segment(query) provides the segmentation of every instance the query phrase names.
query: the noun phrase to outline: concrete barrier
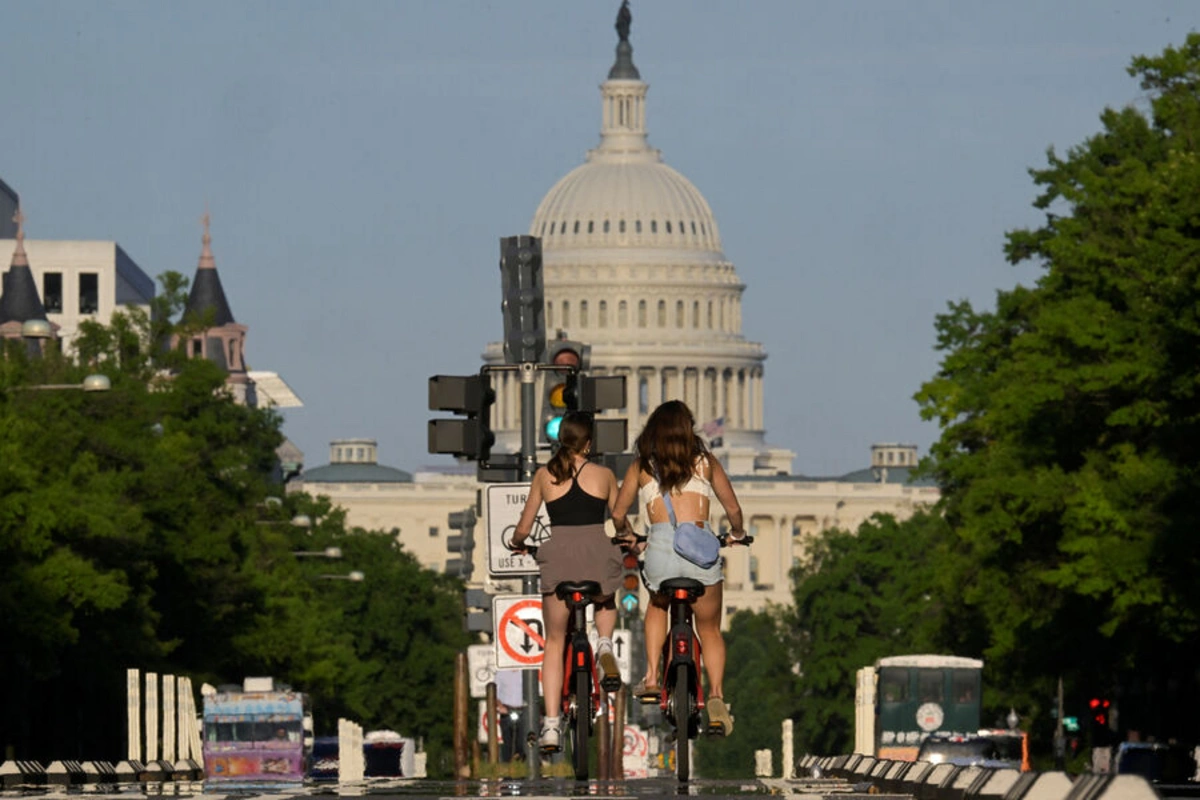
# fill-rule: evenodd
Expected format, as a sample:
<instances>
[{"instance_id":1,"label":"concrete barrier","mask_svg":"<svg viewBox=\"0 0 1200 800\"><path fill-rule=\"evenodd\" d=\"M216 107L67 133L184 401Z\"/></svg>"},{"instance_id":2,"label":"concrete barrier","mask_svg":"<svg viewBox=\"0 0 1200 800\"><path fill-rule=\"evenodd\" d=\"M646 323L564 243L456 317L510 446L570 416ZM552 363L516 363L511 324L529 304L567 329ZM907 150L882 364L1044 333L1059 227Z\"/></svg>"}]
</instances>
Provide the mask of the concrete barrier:
<instances>
[{"instance_id":1,"label":"concrete barrier","mask_svg":"<svg viewBox=\"0 0 1200 800\"><path fill-rule=\"evenodd\" d=\"M79 786L85 783L86 774L81 763L77 761L59 760L50 763L46 768L46 785L61 786Z\"/></svg>"},{"instance_id":2,"label":"concrete barrier","mask_svg":"<svg viewBox=\"0 0 1200 800\"><path fill-rule=\"evenodd\" d=\"M46 773L44 767L37 762L21 760L9 760L0 765L0 784L5 788L14 788L30 786L46 786Z\"/></svg>"}]
</instances>

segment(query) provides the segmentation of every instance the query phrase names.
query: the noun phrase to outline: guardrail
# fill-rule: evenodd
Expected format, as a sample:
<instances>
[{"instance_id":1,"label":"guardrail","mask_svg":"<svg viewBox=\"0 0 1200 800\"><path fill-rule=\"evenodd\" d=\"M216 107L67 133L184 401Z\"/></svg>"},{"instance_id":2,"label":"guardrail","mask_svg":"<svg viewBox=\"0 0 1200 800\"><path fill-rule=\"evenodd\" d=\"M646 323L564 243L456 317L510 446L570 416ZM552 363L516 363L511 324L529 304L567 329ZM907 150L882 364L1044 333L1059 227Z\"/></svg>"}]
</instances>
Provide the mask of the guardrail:
<instances>
[{"instance_id":1,"label":"guardrail","mask_svg":"<svg viewBox=\"0 0 1200 800\"><path fill-rule=\"evenodd\" d=\"M860 754L832 756L805 755L796 762L795 773L798 779L813 778L835 778L869 786L865 791L874 794L906 795L922 800L1155 800L1161 798L1200 797L1200 784L1181 787L1157 786L1140 775L1122 774L1085 774L1074 776L1062 771L1024 772L1017 769L883 760Z\"/></svg>"},{"instance_id":2,"label":"guardrail","mask_svg":"<svg viewBox=\"0 0 1200 800\"><path fill-rule=\"evenodd\" d=\"M172 762L162 760L146 762L128 760L119 762L57 760L45 765L35 761L11 760L0 763L0 786L4 789L20 789L54 787L81 788L127 784L176 783L201 783L204 778L203 768L191 758Z\"/></svg>"}]
</instances>

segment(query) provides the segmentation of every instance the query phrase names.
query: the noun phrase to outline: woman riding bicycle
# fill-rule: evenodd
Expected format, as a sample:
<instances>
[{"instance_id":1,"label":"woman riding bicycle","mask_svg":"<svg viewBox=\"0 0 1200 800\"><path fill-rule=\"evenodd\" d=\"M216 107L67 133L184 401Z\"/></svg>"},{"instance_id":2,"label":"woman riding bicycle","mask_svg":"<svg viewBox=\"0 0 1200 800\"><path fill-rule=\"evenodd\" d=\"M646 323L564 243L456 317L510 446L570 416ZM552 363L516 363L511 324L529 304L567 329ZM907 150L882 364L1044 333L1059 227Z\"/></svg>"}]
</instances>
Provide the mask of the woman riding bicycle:
<instances>
[{"instance_id":1,"label":"woman riding bicycle","mask_svg":"<svg viewBox=\"0 0 1200 800\"><path fill-rule=\"evenodd\" d=\"M602 678L619 682L618 666L612 648L612 635L617 618L614 595L622 580L621 553L605 532L605 520L617 498L617 480L612 470L588 461L593 431L592 415L571 411L564 416L559 431L559 446L548 464L536 471L511 546L520 550L531 531L540 506L545 501L552 535L538 550L545 631L545 644L542 668L543 693L546 709L539 743L544 752L560 749L560 720L557 706L562 693L564 648L569 616L567 604L555 595L555 587L562 581L595 581L601 585L602 596L594 599L594 620L598 634L597 655Z\"/></svg>"},{"instance_id":2,"label":"woman riding bicycle","mask_svg":"<svg viewBox=\"0 0 1200 800\"><path fill-rule=\"evenodd\" d=\"M662 581L681 576L698 580L709 589L694 602L693 610L709 686L707 708L711 724L720 724L726 736L731 733L734 724L723 698L725 647L720 628L723 599L721 562L705 569L679 556L673 548L674 530L661 492L669 492L677 522L694 522L708 526L711 496L715 495L723 507L730 526L729 536L734 542L745 538L742 511L727 474L696 434L693 414L683 402L673 400L661 404L650 416L635 445L636 459L625 475L612 515L618 533L630 531L627 515L636 495L649 522L643 573L651 593L644 624L647 659L645 678L634 690L639 697L659 696L659 658L667 635L669 599L657 590Z\"/></svg>"}]
</instances>

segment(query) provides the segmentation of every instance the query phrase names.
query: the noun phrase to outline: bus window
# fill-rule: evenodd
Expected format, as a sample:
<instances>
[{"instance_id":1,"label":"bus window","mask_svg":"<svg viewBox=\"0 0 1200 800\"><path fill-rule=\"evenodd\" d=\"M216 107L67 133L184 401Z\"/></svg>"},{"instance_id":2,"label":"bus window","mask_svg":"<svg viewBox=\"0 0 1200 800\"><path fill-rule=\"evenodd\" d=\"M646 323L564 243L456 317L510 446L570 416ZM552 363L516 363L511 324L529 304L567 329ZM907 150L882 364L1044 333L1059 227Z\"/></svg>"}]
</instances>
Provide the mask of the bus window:
<instances>
[{"instance_id":1,"label":"bus window","mask_svg":"<svg viewBox=\"0 0 1200 800\"><path fill-rule=\"evenodd\" d=\"M879 697L883 703L893 703L904 702L908 700L909 673L907 669L899 668L888 668L880 670L880 678Z\"/></svg>"},{"instance_id":2,"label":"bus window","mask_svg":"<svg viewBox=\"0 0 1200 800\"><path fill-rule=\"evenodd\" d=\"M976 703L979 698L979 688L980 676L978 671L955 669L952 674L952 691L955 704L969 704Z\"/></svg>"},{"instance_id":3,"label":"bus window","mask_svg":"<svg viewBox=\"0 0 1200 800\"><path fill-rule=\"evenodd\" d=\"M921 670L918 675L918 693L920 702L935 702L940 703L944 701L944 674L942 670L933 670Z\"/></svg>"}]
</instances>

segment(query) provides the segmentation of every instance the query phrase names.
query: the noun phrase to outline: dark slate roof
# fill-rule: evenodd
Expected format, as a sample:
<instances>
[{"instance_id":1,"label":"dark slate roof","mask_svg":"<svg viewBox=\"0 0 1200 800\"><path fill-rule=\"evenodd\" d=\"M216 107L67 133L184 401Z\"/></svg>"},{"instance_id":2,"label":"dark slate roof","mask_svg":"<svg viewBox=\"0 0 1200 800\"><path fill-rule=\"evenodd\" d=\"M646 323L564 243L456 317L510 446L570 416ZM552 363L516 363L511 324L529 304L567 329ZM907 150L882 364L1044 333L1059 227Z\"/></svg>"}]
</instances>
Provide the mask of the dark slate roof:
<instances>
[{"instance_id":1,"label":"dark slate roof","mask_svg":"<svg viewBox=\"0 0 1200 800\"><path fill-rule=\"evenodd\" d=\"M19 198L16 192L0 178L0 238L10 239L16 237L17 226L12 217L19 204Z\"/></svg>"},{"instance_id":2,"label":"dark slate roof","mask_svg":"<svg viewBox=\"0 0 1200 800\"><path fill-rule=\"evenodd\" d=\"M186 311L200 316L210 309L214 310L213 326L218 327L235 321L230 309L217 272L215 268L202 267L197 269L188 300Z\"/></svg>"},{"instance_id":3,"label":"dark slate roof","mask_svg":"<svg viewBox=\"0 0 1200 800\"><path fill-rule=\"evenodd\" d=\"M410 473L394 468L372 463L335 463L303 471L300 479L306 483L411 483L413 479Z\"/></svg>"},{"instance_id":4,"label":"dark slate roof","mask_svg":"<svg viewBox=\"0 0 1200 800\"><path fill-rule=\"evenodd\" d=\"M38 293L35 280L28 265L14 265L3 275L2 288L2 296L0 296L0 324L11 321L24 322L30 320L46 320L46 314Z\"/></svg>"}]
</instances>

